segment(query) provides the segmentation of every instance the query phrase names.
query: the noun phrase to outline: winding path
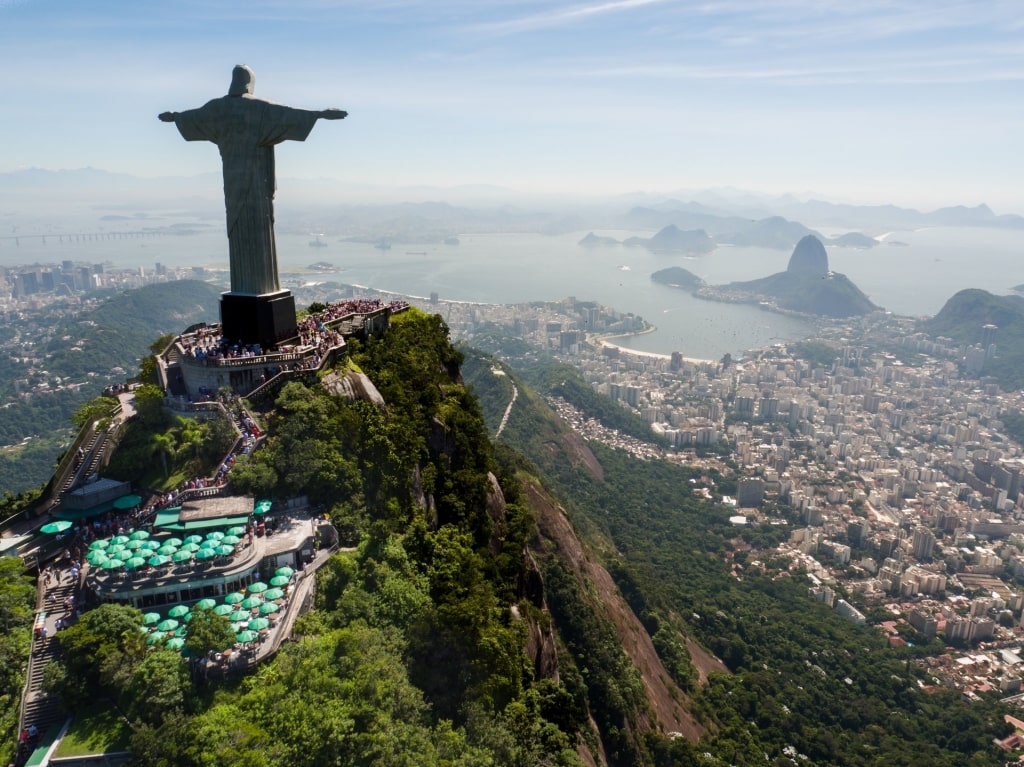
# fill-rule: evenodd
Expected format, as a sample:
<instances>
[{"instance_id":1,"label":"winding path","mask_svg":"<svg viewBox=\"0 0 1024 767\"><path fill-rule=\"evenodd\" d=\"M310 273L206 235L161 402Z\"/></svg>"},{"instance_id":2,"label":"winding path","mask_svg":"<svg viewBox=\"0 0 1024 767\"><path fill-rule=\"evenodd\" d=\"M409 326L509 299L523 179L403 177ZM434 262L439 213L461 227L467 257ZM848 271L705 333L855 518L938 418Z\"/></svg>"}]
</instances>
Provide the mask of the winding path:
<instances>
[{"instance_id":1,"label":"winding path","mask_svg":"<svg viewBox=\"0 0 1024 767\"><path fill-rule=\"evenodd\" d=\"M495 440L499 437L506 426L510 416L513 407L518 397L518 389L513 381L512 383L512 396L508 405L505 410L498 428L495 434ZM492 368L492 372L496 375L505 375L505 372Z\"/></svg>"}]
</instances>

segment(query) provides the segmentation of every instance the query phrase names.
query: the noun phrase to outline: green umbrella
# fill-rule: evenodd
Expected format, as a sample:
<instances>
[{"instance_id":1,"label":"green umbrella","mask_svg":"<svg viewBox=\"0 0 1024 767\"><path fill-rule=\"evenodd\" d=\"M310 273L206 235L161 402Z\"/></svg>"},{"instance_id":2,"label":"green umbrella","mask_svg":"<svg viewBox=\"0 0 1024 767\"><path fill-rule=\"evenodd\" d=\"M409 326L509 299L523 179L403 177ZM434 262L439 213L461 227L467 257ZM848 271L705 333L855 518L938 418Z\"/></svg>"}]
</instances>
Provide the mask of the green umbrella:
<instances>
[{"instance_id":1,"label":"green umbrella","mask_svg":"<svg viewBox=\"0 0 1024 767\"><path fill-rule=\"evenodd\" d=\"M245 630L236 634L236 641L240 643L249 643L254 641L258 638L258 634L256 632L249 630Z\"/></svg>"},{"instance_id":2,"label":"green umbrella","mask_svg":"<svg viewBox=\"0 0 1024 767\"><path fill-rule=\"evenodd\" d=\"M263 595L263 598L269 601L280 599L284 597L284 590L280 588L275 588L267 590Z\"/></svg>"},{"instance_id":3,"label":"green umbrella","mask_svg":"<svg viewBox=\"0 0 1024 767\"><path fill-rule=\"evenodd\" d=\"M124 562L125 566L129 569L137 569L147 564L146 558L139 556L135 556L130 558Z\"/></svg>"},{"instance_id":4,"label":"green umbrella","mask_svg":"<svg viewBox=\"0 0 1024 767\"><path fill-rule=\"evenodd\" d=\"M123 567L125 563L121 560L117 558L111 558L104 561L101 567L106 570L114 570Z\"/></svg>"},{"instance_id":5,"label":"green umbrella","mask_svg":"<svg viewBox=\"0 0 1024 767\"><path fill-rule=\"evenodd\" d=\"M185 641L184 638L178 637L174 637L167 642L167 648L174 650L180 650L184 648Z\"/></svg>"},{"instance_id":6,"label":"green umbrella","mask_svg":"<svg viewBox=\"0 0 1024 767\"><path fill-rule=\"evenodd\" d=\"M41 532L49 534L55 534L60 533L72 527L73 522L66 520L56 520L58 521L51 522L44 525L40 528Z\"/></svg>"},{"instance_id":7,"label":"green umbrella","mask_svg":"<svg viewBox=\"0 0 1024 767\"><path fill-rule=\"evenodd\" d=\"M256 581L248 585L247 589L249 593L256 594L260 593L267 590L268 586L264 583L260 581Z\"/></svg>"},{"instance_id":8,"label":"green umbrella","mask_svg":"<svg viewBox=\"0 0 1024 767\"><path fill-rule=\"evenodd\" d=\"M145 540L150 537L150 533L148 531L141 529L133 531L128 537L132 540Z\"/></svg>"},{"instance_id":9,"label":"green umbrella","mask_svg":"<svg viewBox=\"0 0 1024 767\"><path fill-rule=\"evenodd\" d=\"M269 512L272 506L272 502L269 500L261 500L256 503L253 513L256 515L260 515L265 514Z\"/></svg>"},{"instance_id":10,"label":"green umbrella","mask_svg":"<svg viewBox=\"0 0 1024 767\"><path fill-rule=\"evenodd\" d=\"M287 585L290 581L290 577L281 575L275 575L269 582L271 586L276 587L282 587Z\"/></svg>"},{"instance_id":11,"label":"green umbrella","mask_svg":"<svg viewBox=\"0 0 1024 767\"><path fill-rule=\"evenodd\" d=\"M230 528L226 531L226 535L231 536L240 536L244 535L246 531L244 526L235 526Z\"/></svg>"},{"instance_id":12,"label":"green umbrella","mask_svg":"<svg viewBox=\"0 0 1024 767\"><path fill-rule=\"evenodd\" d=\"M292 568L287 566L284 566L279 568L275 571L275 575L282 576L290 577L294 574L294 570Z\"/></svg>"},{"instance_id":13,"label":"green umbrella","mask_svg":"<svg viewBox=\"0 0 1024 767\"><path fill-rule=\"evenodd\" d=\"M252 630L257 631L268 628L270 623L268 618L263 617L252 618L248 623L248 628Z\"/></svg>"},{"instance_id":14,"label":"green umbrella","mask_svg":"<svg viewBox=\"0 0 1024 767\"><path fill-rule=\"evenodd\" d=\"M191 560L193 556L193 552L182 549L178 551L172 555L172 560L178 563L185 562Z\"/></svg>"},{"instance_id":15,"label":"green umbrella","mask_svg":"<svg viewBox=\"0 0 1024 767\"><path fill-rule=\"evenodd\" d=\"M233 554L235 550L233 546L227 545L222 545L214 549L215 553L220 556L229 556Z\"/></svg>"},{"instance_id":16,"label":"green umbrella","mask_svg":"<svg viewBox=\"0 0 1024 767\"><path fill-rule=\"evenodd\" d=\"M212 549L201 549L195 553L194 557L198 560L204 560L211 559L217 556L217 552Z\"/></svg>"},{"instance_id":17,"label":"green umbrella","mask_svg":"<svg viewBox=\"0 0 1024 767\"><path fill-rule=\"evenodd\" d=\"M179 551L176 546L165 544L156 550L156 553L163 556L172 556Z\"/></svg>"},{"instance_id":18,"label":"green umbrella","mask_svg":"<svg viewBox=\"0 0 1024 767\"><path fill-rule=\"evenodd\" d=\"M169 562L170 558L163 555L155 554L145 561L152 567L159 567Z\"/></svg>"},{"instance_id":19,"label":"green umbrella","mask_svg":"<svg viewBox=\"0 0 1024 767\"><path fill-rule=\"evenodd\" d=\"M250 618L250 613L246 610L236 610L228 615L229 620L233 622L247 622Z\"/></svg>"},{"instance_id":20,"label":"green umbrella","mask_svg":"<svg viewBox=\"0 0 1024 767\"><path fill-rule=\"evenodd\" d=\"M109 559L108 555L101 549L90 550L86 555L86 560L92 565L99 566Z\"/></svg>"},{"instance_id":21,"label":"green umbrella","mask_svg":"<svg viewBox=\"0 0 1024 767\"><path fill-rule=\"evenodd\" d=\"M203 537L198 535L193 534L186 537L184 540L185 543L190 543L199 544L203 541Z\"/></svg>"},{"instance_id":22,"label":"green umbrella","mask_svg":"<svg viewBox=\"0 0 1024 767\"><path fill-rule=\"evenodd\" d=\"M96 539L90 543L89 550L104 550L110 545L110 541L106 539Z\"/></svg>"},{"instance_id":23,"label":"green umbrella","mask_svg":"<svg viewBox=\"0 0 1024 767\"><path fill-rule=\"evenodd\" d=\"M214 612L218 615L224 616L234 612L234 607L229 604L222 604L218 605L214 608Z\"/></svg>"},{"instance_id":24,"label":"green umbrella","mask_svg":"<svg viewBox=\"0 0 1024 767\"><path fill-rule=\"evenodd\" d=\"M124 510L132 508L138 505L142 500L141 496L134 494L129 494L116 499L113 502L113 507L119 510Z\"/></svg>"},{"instance_id":25,"label":"green umbrella","mask_svg":"<svg viewBox=\"0 0 1024 767\"><path fill-rule=\"evenodd\" d=\"M119 535L111 539L111 544L123 544L127 543L130 539L127 535Z\"/></svg>"},{"instance_id":26,"label":"green umbrella","mask_svg":"<svg viewBox=\"0 0 1024 767\"><path fill-rule=\"evenodd\" d=\"M278 605L273 602L265 602L259 606L259 610L260 614L265 615L271 615L280 611L282 609Z\"/></svg>"},{"instance_id":27,"label":"green umbrella","mask_svg":"<svg viewBox=\"0 0 1024 767\"><path fill-rule=\"evenodd\" d=\"M179 547L182 545L183 541L179 538L175 537L171 537L163 541L164 545Z\"/></svg>"},{"instance_id":28,"label":"green umbrella","mask_svg":"<svg viewBox=\"0 0 1024 767\"><path fill-rule=\"evenodd\" d=\"M200 600L195 604L194 608L209 610L215 608L217 604L216 600L209 598L205 598Z\"/></svg>"},{"instance_id":29,"label":"green umbrella","mask_svg":"<svg viewBox=\"0 0 1024 767\"><path fill-rule=\"evenodd\" d=\"M225 533L218 531L212 531L206 534L206 540L211 540L218 541L225 537Z\"/></svg>"},{"instance_id":30,"label":"green umbrella","mask_svg":"<svg viewBox=\"0 0 1024 767\"><path fill-rule=\"evenodd\" d=\"M160 543L154 540L148 540L143 542L143 546L141 548L145 550L154 551L158 550L161 546Z\"/></svg>"},{"instance_id":31,"label":"green umbrella","mask_svg":"<svg viewBox=\"0 0 1024 767\"><path fill-rule=\"evenodd\" d=\"M125 548L129 550L134 551L144 547L144 542L141 540L135 539L137 540L130 540L125 544Z\"/></svg>"},{"instance_id":32,"label":"green umbrella","mask_svg":"<svg viewBox=\"0 0 1024 767\"><path fill-rule=\"evenodd\" d=\"M104 550L110 556L114 556L125 550L125 543L112 544Z\"/></svg>"},{"instance_id":33,"label":"green umbrella","mask_svg":"<svg viewBox=\"0 0 1024 767\"><path fill-rule=\"evenodd\" d=\"M156 629L161 632L172 631L178 628L180 624L178 620L172 618L168 618L157 624Z\"/></svg>"},{"instance_id":34,"label":"green umbrella","mask_svg":"<svg viewBox=\"0 0 1024 767\"><path fill-rule=\"evenodd\" d=\"M174 636L183 638L188 635L188 626L181 626L174 631Z\"/></svg>"},{"instance_id":35,"label":"green umbrella","mask_svg":"<svg viewBox=\"0 0 1024 767\"><path fill-rule=\"evenodd\" d=\"M202 541L199 545L201 549L215 549L219 544L217 540L213 539L209 539Z\"/></svg>"},{"instance_id":36,"label":"green umbrella","mask_svg":"<svg viewBox=\"0 0 1024 767\"><path fill-rule=\"evenodd\" d=\"M230 593L224 597L224 603L231 605L237 604L245 599L245 595L240 592L234 592Z\"/></svg>"},{"instance_id":37,"label":"green umbrella","mask_svg":"<svg viewBox=\"0 0 1024 767\"><path fill-rule=\"evenodd\" d=\"M180 548L181 551L188 551L193 553L200 550L199 544L192 542L187 542L182 544Z\"/></svg>"},{"instance_id":38,"label":"green umbrella","mask_svg":"<svg viewBox=\"0 0 1024 767\"><path fill-rule=\"evenodd\" d=\"M148 626L150 625L154 625L160 621L161 617L159 613L155 612L148 612L143 615L143 623Z\"/></svg>"},{"instance_id":39,"label":"green umbrella","mask_svg":"<svg viewBox=\"0 0 1024 767\"><path fill-rule=\"evenodd\" d=\"M236 546L241 542L241 538L236 535L225 535L220 541L221 545Z\"/></svg>"},{"instance_id":40,"label":"green umbrella","mask_svg":"<svg viewBox=\"0 0 1024 767\"><path fill-rule=\"evenodd\" d=\"M163 642L166 638L164 634L160 632L154 632L147 637L146 644L149 645L154 645Z\"/></svg>"},{"instance_id":41,"label":"green umbrella","mask_svg":"<svg viewBox=\"0 0 1024 767\"><path fill-rule=\"evenodd\" d=\"M263 602L262 598L255 596L248 597L240 603L240 607L245 609L249 609L258 608Z\"/></svg>"},{"instance_id":42,"label":"green umbrella","mask_svg":"<svg viewBox=\"0 0 1024 767\"><path fill-rule=\"evenodd\" d=\"M168 616L172 618L179 618L190 612L190 608L182 604L171 607L168 611Z\"/></svg>"}]
</instances>

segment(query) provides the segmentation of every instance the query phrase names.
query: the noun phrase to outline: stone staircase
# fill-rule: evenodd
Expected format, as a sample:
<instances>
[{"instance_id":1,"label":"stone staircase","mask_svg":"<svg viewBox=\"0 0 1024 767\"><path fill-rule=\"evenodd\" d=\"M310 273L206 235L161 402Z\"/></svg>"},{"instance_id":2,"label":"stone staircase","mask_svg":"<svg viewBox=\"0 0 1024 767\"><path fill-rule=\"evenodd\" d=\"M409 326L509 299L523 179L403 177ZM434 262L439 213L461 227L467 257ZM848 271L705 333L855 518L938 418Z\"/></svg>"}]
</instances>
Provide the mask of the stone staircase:
<instances>
[{"instance_id":1,"label":"stone staircase","mask_svg":"<svg viewBox=\"0 0 1024 767\"><path fill-rule=\"evenodd\" d=\"M48 600L46 604L48 639L44 642L34 637L26 684L26 692L21 717L23 729L34 723L41 733L47 732L53 725L61 723L66 718L56 697L47 694L43 689L43 678L45 669L51 661L59 655L59 643L55 636L54 623L54 615L64 615L64 600L70 595L75 593L77 584L63 581L49 589L48 594L53 594L54 600Z\"/></svg>"}]
</instances>

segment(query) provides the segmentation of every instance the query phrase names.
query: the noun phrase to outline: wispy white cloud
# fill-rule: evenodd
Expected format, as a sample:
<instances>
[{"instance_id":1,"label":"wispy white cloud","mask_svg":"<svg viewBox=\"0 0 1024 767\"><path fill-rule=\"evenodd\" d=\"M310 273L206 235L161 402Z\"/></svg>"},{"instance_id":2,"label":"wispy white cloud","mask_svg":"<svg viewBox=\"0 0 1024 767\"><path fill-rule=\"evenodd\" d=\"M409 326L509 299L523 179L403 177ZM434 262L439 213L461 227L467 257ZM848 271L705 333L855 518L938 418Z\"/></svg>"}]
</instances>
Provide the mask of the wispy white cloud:
<instances>
[{"instance_id":1,"label":"wispy white cloud","mask_svg":"<svg viewBox=\"0 0 1024 767\"><path fill-rule=\"evenodd\" d=\"M564 26L589 19L610 14L627 12L643 7L664 4L670 0L607 0L603 2L576 5L526 16L498 21L488 22L476 25L477 30L501 33L519 32L554 27Z\"/></svg>"}]
</instances>

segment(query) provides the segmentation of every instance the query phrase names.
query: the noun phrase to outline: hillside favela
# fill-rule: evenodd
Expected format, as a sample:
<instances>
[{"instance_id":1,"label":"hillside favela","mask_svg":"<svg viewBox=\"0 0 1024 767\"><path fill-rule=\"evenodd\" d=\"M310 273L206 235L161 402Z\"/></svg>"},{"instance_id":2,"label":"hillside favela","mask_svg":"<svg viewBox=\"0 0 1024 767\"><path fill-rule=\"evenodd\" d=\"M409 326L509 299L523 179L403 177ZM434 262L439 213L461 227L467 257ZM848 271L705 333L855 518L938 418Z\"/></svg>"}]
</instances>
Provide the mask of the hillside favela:
<instances>
[{"instance_id":1,"label":"hillside favela","mask_svg":"<svg viewBox=\"0 0 1024 767\"><path fill-rule=\"evenodd\" d=\"M751 13L670 3L555 4L555 9L459 9L458 21L411 2L407 19L304 3L172 23L154 10L98 11L93 39L135 57L150 82L110 69L78 101L86 116L60 139L32 115L48 110L27 78L14 88L9 142L17 159L0 173L0 760L11 765L483 767L997 767L1024 762L1024 270L1024 212L1010 161L962 141L969 117L949 121L947 166L917 165L915 120L902 121L916 88L942 88L1011 124L1019 118L986 101L995 70L944 69L949 54L999 56L1007 19L990 10L970 36L954 7L929 8L964 37L938 49L911 3L832 13L771 3ZM749 78L789 103L793 89L849 88L876 76L892 135L815 154L850 114L838 99L799 113L831 128L791 143L772 104L757 103L777 146L741 168L732 161L753 139L735 103L717 100L733 122L716 134L715 88L760 99ZM709 134L671 113L686 141L586 106L605 91L636 111L667 108L650 78L670 89L686 86ZM548 35L570 47L575 30L593 49L619 44L637 60L621 70L579 48L551 60ZM33 3L0 5L26 56L44 18ZM827 67L778 53L811 30L834 41ZM532 105L492 120L489 87ZM895 68L891 80L859 61L864 38ZM76 32L56 21L62 67L74 66ZM533 64L489 68L516 41ZM710 58L664 68L685 41ZM482 99L467 109L437 75ZM34 162L36 144L53 153L55 171ZM334 39L351 21L351 54ZM896 56L887 35L909 44Z\"/></svg>"}]
</instances>

